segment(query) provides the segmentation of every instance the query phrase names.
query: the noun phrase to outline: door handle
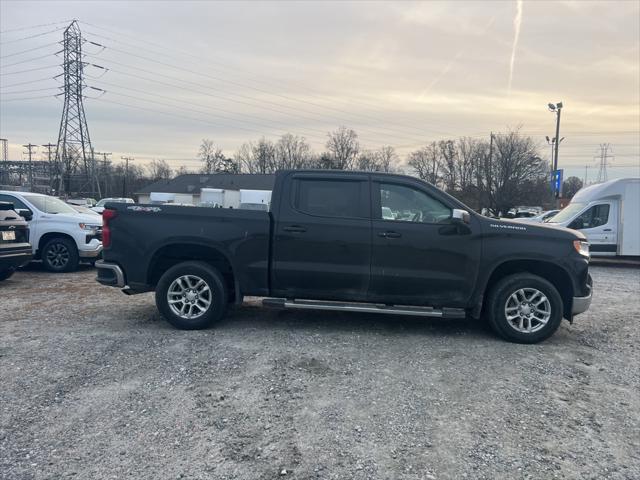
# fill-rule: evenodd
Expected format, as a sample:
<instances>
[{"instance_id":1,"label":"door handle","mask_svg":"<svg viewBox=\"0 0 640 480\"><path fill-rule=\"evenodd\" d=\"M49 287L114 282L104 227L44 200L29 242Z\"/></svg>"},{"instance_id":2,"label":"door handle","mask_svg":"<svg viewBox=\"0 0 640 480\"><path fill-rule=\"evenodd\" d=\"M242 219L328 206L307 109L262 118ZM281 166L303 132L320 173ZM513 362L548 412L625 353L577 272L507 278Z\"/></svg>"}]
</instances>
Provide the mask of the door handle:
<instances>
[{"instance_id":1,"label":"door handle","mask_svg":"<svg viewBox=\"0 0 640 480\"><path fill-rule=\"evenodd\" d=\"M294 233L302 233L306 232L306 228L301 227L296 225L291 225L293 226L288 226L283 228L284 231Z\"/></svg>"},{"instance_id":2,"label":"door handle","mask_svg":"<svg viewBox=\"0 0 640 480\"><path fill-rule=\"evenodd\" d=\"M392 231L389 231L385 232L380 232L379 231L378 236L385 238L400 238L401 236L401 234L397 232Z\"/></svg>"},{"instance_id":3,"label":"door handle","mask_svg":"<svg viewBox=\"0 0 640 480\"><path fill-rule=\"evenodd\" d=\"M608 229L603 229L604 232L610 232L613 230L610 228L606 228Z\"/></svg>"}]
</instances>

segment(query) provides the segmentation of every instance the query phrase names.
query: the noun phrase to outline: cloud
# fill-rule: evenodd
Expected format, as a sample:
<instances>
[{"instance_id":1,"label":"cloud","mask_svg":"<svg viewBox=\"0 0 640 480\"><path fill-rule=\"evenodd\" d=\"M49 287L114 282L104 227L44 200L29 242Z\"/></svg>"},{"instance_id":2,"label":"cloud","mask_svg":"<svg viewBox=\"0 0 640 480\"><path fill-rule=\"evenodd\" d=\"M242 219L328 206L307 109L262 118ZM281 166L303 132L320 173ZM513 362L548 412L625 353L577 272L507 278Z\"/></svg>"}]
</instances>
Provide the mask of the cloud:
<instances>
[{"instance_id":1,"label":"cloud","mask_svg":"<svg viewBox=\"0 0 640 480\"><path fill-rule=\"evenodd\" d=\"M523 0L516 0L516 14L514 20L514 38L510 62L509 78L508 87L508 93L510 94L512 85L513 75L515 60L516 52L519 39L522 21L523 11Z\"/></svg>"}]
</instances>

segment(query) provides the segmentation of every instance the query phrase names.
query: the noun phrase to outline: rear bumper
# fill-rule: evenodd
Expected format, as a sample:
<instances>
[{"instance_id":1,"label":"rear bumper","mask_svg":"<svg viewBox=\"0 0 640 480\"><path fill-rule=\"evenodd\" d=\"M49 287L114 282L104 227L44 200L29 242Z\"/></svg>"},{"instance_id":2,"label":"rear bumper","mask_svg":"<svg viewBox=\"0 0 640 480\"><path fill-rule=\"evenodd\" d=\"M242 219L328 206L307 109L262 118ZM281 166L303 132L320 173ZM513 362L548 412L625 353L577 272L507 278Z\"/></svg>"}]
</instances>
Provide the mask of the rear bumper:
<instances>
[{"instance_id":1,"label":"rear bumper","mask_svg":"<svg viewBox=\"0 0 640 480\"><path fill-rule=\"evenodd\" d=\"M123 271L117 264L105 262L104 260L98 260L95 264L97 271L97 276L96 280L101 284L114 287L124 288L126 285L126 279Z\"/></svg>"},{"instance_id":2,"label":"rear bumper","mask_svg":"<svg viewBox=\"0 0 640 480\"><path fill-rule=\"evenodd\" d=\"M15 250L4 252L0 251L0 270L16 269L28 263L32 260L33 256L31 246L23 249Z\"/></svg>"},{"instance_id":3,"label":"rear bumper","mask_svg":"<svg viewBox=\"0 0 640 480\"><path fill-rule=\"evenodd\" d=\"M592 285L590 275L589 280L586 287L588 294L585 296L577 297L573 297L572 311L572 315L577 315L582 313L589 309L592 299Z\"/></svg>"}]
</instances>

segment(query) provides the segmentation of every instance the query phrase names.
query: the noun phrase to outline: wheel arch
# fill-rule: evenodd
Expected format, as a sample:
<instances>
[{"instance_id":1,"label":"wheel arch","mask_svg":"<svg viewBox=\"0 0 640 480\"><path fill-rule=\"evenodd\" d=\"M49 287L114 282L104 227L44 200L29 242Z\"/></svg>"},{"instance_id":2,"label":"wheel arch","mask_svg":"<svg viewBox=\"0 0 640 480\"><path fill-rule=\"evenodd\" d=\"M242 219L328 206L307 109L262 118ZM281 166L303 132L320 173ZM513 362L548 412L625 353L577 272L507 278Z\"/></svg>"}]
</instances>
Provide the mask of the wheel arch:
<instances>
[{"instance_id":1,"label":"wheel arch","mask_svg":"<svg viewBox=\"0 0 640 480\"><path fill-rule=\"evenodd\" d=\"M66 233L60 232L47 232L41 236L38 242L37 253L37 257L41 258L42 251L45 245L51 240L55 238L64 238L72 242L76 249L78 249L77 243L74 238L70 235Z\"/></svg>"},{"instance_id":2,"label":"wheel arch","mask_svg":"<svg viewBox=\"0 0 640 480\"><path fill-rule=\"evenodd\" d=\"M220 248L196 242L183 241L162 245L152 255L147 269L146 280L148 285L155 288L161 276L170 268L180 263L191 260L204 262L217 269L224 278L230 301L237 301L240 296L240 291L234 267L229 255Z\"/></svg>"},{"instance_id":3,"label":"wheel arch","mask_svg":"<svg viewBox=\"0 0 640 480\"><path fill-rule=\"evenodd\" d=\"M571 277L565 269L558 265L547 261L533 260L507 260L494 268L487 280L483 293L483 299L499 280L509 275L517 273L530 273L541 277L550 282L558 291L562 299L563 305L563 316L568 319L572 319L572 305L574 293L574 289Z\"/></svg>"}]
</instances>

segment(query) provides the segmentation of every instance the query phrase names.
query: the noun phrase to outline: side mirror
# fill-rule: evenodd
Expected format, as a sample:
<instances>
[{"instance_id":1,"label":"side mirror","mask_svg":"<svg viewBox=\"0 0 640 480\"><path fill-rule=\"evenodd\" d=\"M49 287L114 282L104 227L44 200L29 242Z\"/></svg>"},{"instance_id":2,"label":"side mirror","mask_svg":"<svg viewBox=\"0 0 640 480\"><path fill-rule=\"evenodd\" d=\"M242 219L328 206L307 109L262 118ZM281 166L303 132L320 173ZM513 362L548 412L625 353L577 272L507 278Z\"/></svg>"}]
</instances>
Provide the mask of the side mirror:
<instances>
[{"instance_id":1,"label":"side mirror","mask_svg":"<svg viewBox=\"0 0 640 480\"><path fill-rule=\"evenodd\" d=\"M470 222L470 215L466 210L458 209L453 209L452 212L451 219L452 219L454 223L458 223L469 224Z\"/></svg>"},{"instance_id":2,"label":"side mirror","mask_svg":"<svg viewBox=\"0 0 640 480\"><path fill-rule=\"evenodd\" d=\"M31 210L27 209L17 209L16 211L20 216L24 218L25 221L31 221L33 217L33 213Z\"/></svg>"}]
</instances>

